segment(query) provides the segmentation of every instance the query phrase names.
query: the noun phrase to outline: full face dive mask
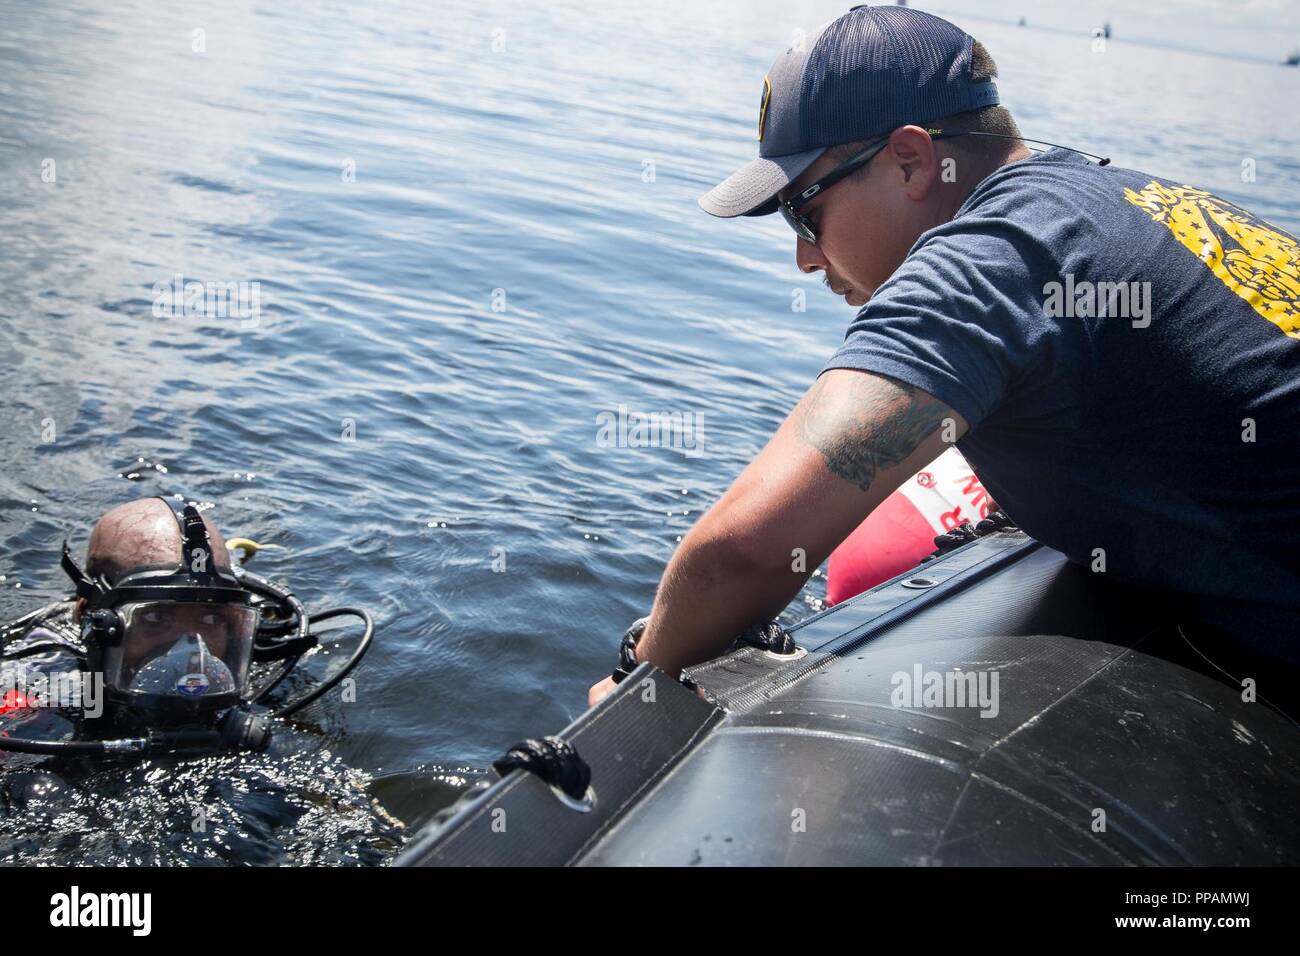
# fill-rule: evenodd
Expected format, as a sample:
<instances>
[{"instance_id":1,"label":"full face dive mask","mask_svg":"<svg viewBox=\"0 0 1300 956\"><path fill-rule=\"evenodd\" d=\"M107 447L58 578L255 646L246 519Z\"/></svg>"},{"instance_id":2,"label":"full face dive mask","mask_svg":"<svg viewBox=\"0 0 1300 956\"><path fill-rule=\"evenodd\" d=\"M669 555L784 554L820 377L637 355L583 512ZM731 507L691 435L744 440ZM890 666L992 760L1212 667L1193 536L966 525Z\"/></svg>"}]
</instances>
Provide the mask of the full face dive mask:
<instances>
[{"instance_id":1,"label":"full face dive mask","mask_svg":"<svg viewBox=\"0 0 1300 956\"><path fill-rule=\"evenodd\" d=\"M253 595L230 570L216 566L208 533L197 508L188 504L176 514L182 540L182 557L178 565L134 567L111 584L102 577L92 578L77 566L65 544L61 563L86 603L81 619L88 671L102 674L107 700L153 723L207 724L220 712L240 704L246 693L259 616Z\"/></svg>"}]
</instances>

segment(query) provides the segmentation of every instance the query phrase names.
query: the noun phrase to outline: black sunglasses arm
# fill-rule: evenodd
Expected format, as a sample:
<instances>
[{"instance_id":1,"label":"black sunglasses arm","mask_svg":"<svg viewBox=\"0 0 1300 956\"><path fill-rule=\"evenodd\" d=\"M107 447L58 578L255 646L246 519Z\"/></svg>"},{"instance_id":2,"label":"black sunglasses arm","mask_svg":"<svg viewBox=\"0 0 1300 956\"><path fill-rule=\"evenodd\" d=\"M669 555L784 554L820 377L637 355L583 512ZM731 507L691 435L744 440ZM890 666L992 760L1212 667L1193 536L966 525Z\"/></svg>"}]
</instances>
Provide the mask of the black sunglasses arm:
<instances>
[{"instance_id":1,"label":"black sunglasses arm","mask_svg":"<svg viewBox=\"0 0 1300 956\"><path fill-rule=\"evenodd\" d=\"M873 158L888 145L889 139L885 138L867 147L787 201L786 205L793 211L797 211L820 192L852 173ZM964 131L956 130L926 129L932 140L961 135Z\"/></svg>"}]
</instances>

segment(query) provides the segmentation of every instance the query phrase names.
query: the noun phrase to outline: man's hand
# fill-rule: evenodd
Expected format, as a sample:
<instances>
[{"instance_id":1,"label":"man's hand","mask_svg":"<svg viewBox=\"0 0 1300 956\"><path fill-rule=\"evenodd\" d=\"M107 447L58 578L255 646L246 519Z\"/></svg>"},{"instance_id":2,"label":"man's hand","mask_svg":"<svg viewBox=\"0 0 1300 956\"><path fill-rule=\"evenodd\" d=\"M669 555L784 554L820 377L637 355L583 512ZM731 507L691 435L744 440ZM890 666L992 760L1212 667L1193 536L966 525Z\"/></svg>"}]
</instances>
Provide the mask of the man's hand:
<instances>
[{"instance_id":1,"label":"man's hand","mask_svg":"<svg viewBox=\"0 0 1300 956\"><path fill-rule=\"evenodd\" d=\"M735 636L752 624L775 619L835 547L898 486L963 435L967 426L961 416L923 391L884 376L837 368L820 376L760 454L688 533L667 567L637 654L676 678L682 669L722 654ZM589 689L592 704L615 686L608 678Z\"/></svg>"},{"instance_id":2,"label":"man's hand","mask_svg":"<svg viewBox=\"0 0 1300 956\"><path fill-rule=\"evenodd\" d=\"M589 690L588 695L588 707L594 706L602 699L611 692L618 686L614 681L612 677L607 677L592 686Z\"/></svg>"}]
</instances>

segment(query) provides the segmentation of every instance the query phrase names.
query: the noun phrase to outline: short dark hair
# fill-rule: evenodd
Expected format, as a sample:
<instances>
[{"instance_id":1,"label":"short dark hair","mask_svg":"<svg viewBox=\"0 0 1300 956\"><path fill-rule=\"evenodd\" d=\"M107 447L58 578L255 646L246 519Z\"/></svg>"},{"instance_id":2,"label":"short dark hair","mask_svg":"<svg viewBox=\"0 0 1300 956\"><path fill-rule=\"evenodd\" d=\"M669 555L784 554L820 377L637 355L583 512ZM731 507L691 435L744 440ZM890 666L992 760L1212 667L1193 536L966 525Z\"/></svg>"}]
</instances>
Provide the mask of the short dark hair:
<instances>
[{"instance_id":1,"label":"short dark hair","mask_svg":"<svg viewBox=\"0 0 1300 956\"><path fill-rule=\"evenodd\" d=\"M1001 137L1019 137L1021 134L1009 110L999 104L925 121L923 125L933 128L947 128L997 135L960 137L944 141L957 153L973 158L995 162L1003 159L1016 147L1016 141ZM981 42L973 41L971 75L973 81L995 79L998 74L996 63ZM832 146L827 152L840 161L849 159L875 140L865 140ZM865 174L865 167L853 175Z\"/></svg>"}]
</instances>

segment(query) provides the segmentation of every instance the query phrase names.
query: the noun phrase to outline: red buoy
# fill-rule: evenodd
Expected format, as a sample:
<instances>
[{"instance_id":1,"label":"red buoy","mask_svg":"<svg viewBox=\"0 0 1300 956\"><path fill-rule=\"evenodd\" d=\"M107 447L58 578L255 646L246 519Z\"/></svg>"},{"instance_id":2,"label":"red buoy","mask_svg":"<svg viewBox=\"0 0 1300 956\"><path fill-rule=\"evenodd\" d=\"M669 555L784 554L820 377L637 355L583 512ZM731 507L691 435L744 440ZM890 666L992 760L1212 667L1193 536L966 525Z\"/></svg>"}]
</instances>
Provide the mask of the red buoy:
<instances>
[{"instance_id":1,"label":"red buoy","mask_svg":"<svg viewBox=\"0 0 1300 956\"><path fill-rule=\"evenodd\" d=\"M935 550L934 538L963 523L976 523L998 508L957 448L949 448L882 502L831 554L828 567L827 604L835 605L912 568Z\"/></svg>"}]
</instances>

